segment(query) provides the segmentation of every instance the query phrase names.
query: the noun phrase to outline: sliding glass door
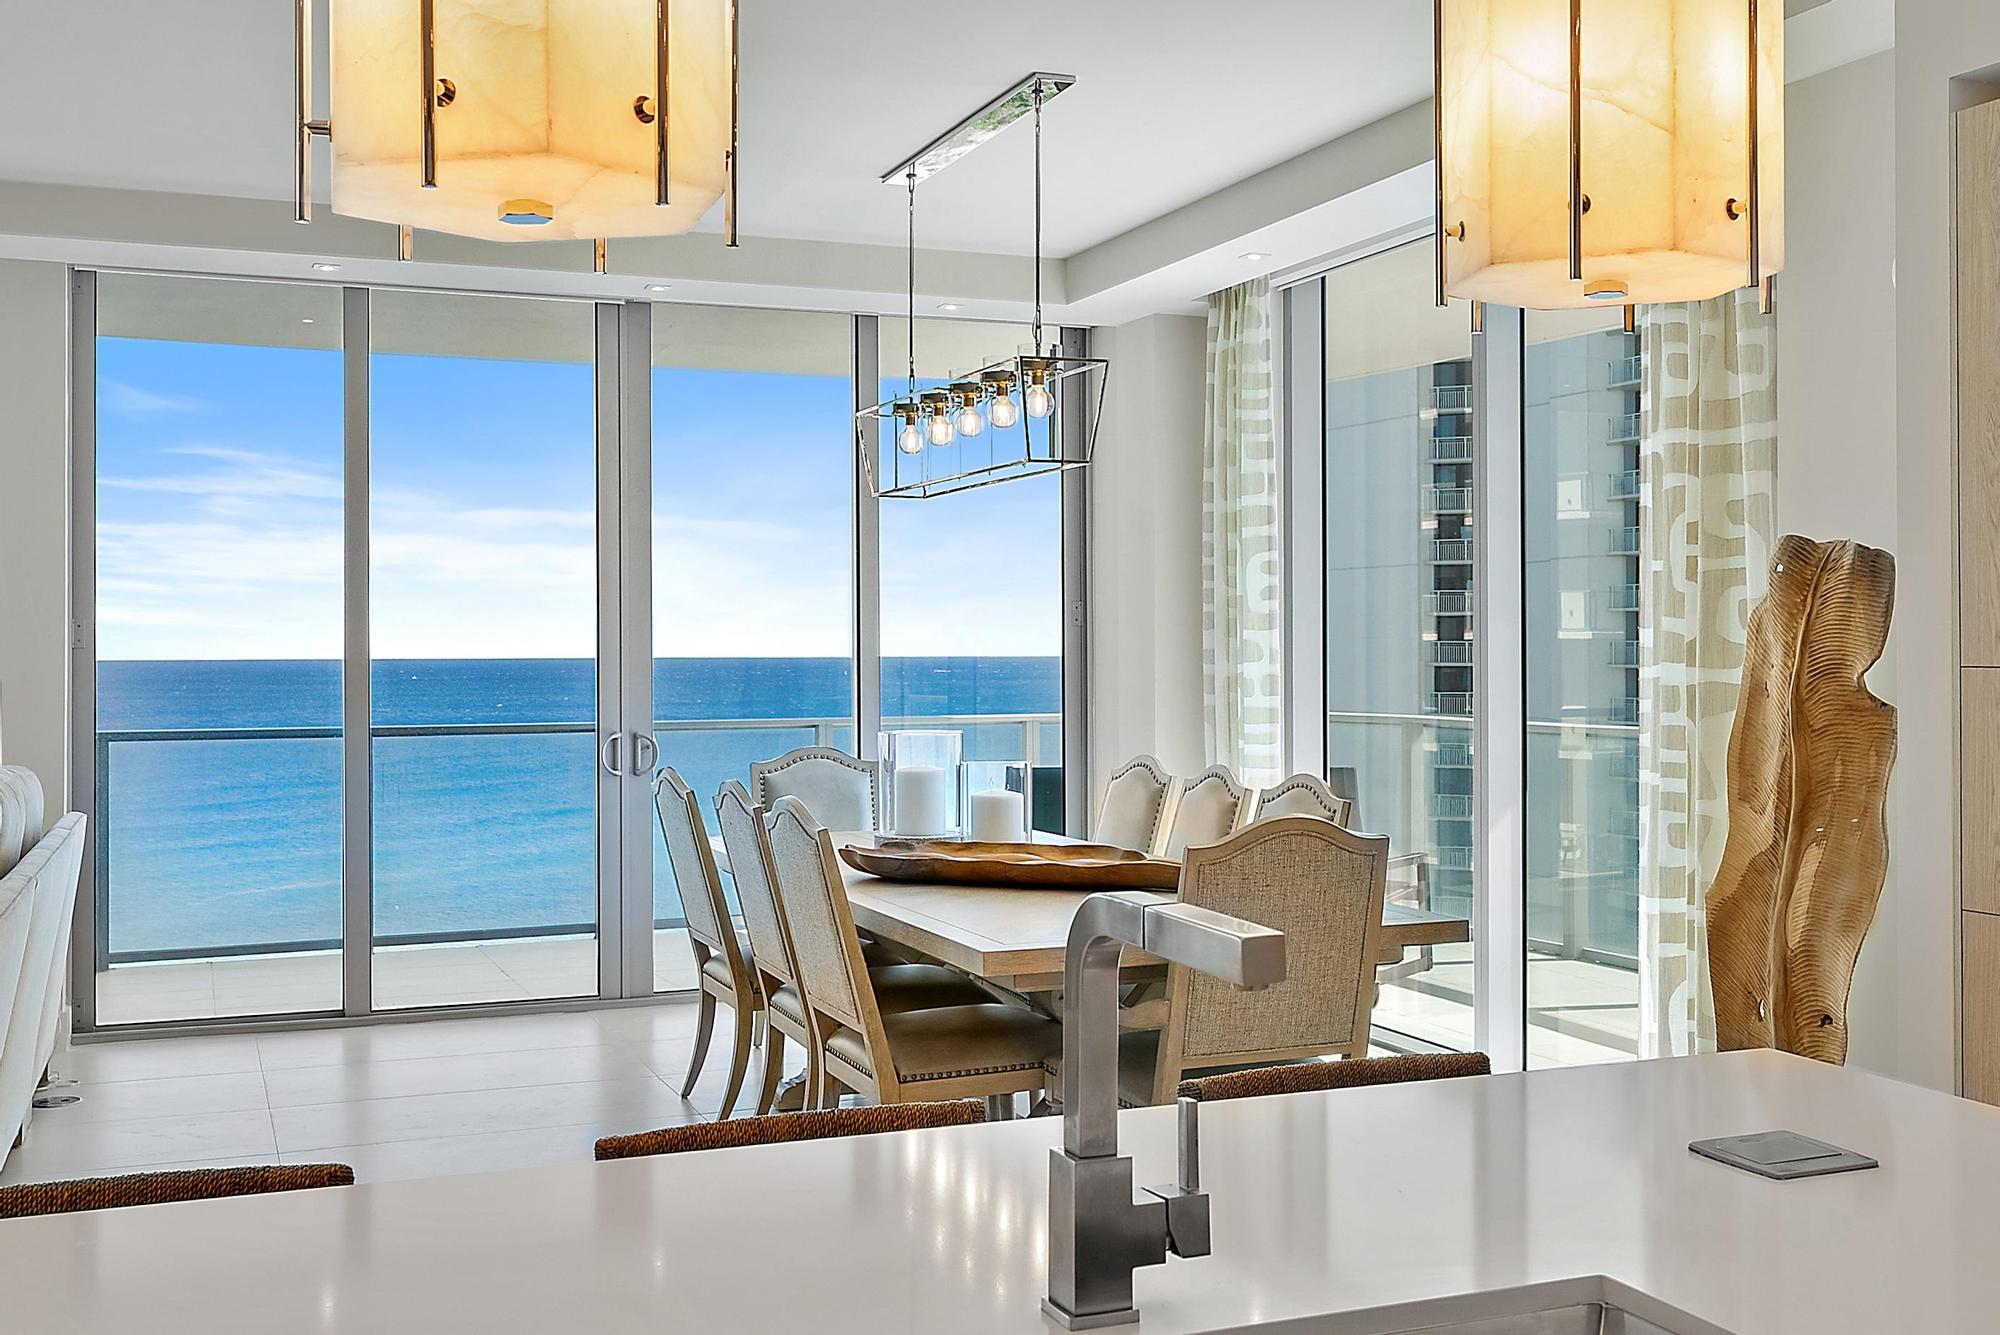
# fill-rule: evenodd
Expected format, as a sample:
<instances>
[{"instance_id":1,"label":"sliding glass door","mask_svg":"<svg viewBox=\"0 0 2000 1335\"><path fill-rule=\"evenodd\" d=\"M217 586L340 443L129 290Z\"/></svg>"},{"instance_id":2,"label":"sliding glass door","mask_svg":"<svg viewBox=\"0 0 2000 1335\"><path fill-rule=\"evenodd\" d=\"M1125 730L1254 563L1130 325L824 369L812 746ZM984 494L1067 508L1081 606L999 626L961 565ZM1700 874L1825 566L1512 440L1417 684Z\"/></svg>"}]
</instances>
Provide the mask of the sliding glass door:
<instances>
[{"instance_id":1,"label":"sliding glass door","mask_svg":"<svg viewBox=\"0 0 2000 1335\"><path fill-rule=\"evenodd\" d=\"M1038 825L1063 824L1065 579L1064 485L1046 477L928 502L876 502L857 473L853 405L875 397L878 348L903 345L905 328L874 317L82 272L76 286L78 525L91 547L78 572L79 678L93 740L75 798L94 817L93 892L79 904L78 1021L82 1029L265 1016L329 1016L675 992L696 984L680 901L649 797L659 766L675 766L708 806L721 784L794 747L818 745L874 756L879 728L947 728L962 737L966 784L1033 782ZM923 375L939 377L1007 356L1028 334L1016 326L922 322Z\"/></svg>"},{"instance_id":2,"label":"sliding glass door","mask_svg":"<svg viewBox=\"0 0 2000 1335\"><path fill-rule=\"evenodd\" d=\"M373 293L370 318L369 678L372 739L372 1000L377 1009L593 995L597 992L597 845L598 617L594 306L587 302L386 291Z\"/></svg>"},{"instance_id":3,"label":"sliding glass door","mask_svg":"<svg viewBox=\"0 0 2000 1335\"><path fill-rule=\"evenodd\" d=\"M342 299L338 288L107 273L98 287L95 383L79 385L95 423L95 515L94 886L81 918L90 924L88 966L99 1024L135 1024L340 1008L342 747Z\"/></svg>"},{"instance_id":4,"label":"sliding glass door","mask_svg":"<svg viewBox=\"0 0 2000 1335\"><path fill-rule=\"evenodd\" d=\"M854 750L850 320L839 315L658 304L652 307L652 625L649 648L659 753L701 797L705 813L724 781L747 782L749 765L805 745ZM665 992L698 985L679 898L656 821L652 823L654 987Z\"/></svg>"}]
</instances>

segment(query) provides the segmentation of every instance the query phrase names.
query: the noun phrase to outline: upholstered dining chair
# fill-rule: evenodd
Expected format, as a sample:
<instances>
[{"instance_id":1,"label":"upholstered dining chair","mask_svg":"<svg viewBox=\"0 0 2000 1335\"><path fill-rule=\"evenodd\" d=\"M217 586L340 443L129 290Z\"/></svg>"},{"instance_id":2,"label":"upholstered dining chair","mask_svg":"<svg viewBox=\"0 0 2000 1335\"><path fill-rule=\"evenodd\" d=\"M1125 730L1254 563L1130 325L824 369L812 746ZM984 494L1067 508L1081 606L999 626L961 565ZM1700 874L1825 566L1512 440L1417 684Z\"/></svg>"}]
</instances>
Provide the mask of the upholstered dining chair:
<instances>
[{"instance_id":1,"label":"upholstered dining chair","mask_svg":"<svg viewBox=\"0 0 2000 1335\"><path fill-rule=\"evenodd\" d=\"M119 1176L33 1183L0 1188L0 1219L5 1219L353 1185L354 1170L346 1164L267 1165L139 1173Z\"/></svg>"},{"instance_id":2,"label":"upholstered dining chair","mask_svg":"<svg viewBox=\"0 0 2000 1335\"><path fill-rule=\"evenodd\" d=\"M783 1066L783 1037L790 1037L806 1052L808 1089L817 1090L821 1050L820 1033L810 1022L789 925L776 891L764 809L752 803L741 783L726 782L717 797L718 822L751 949L751 965L764 998L767 1040L758 1113L767 1114L776 1099ZM863 960L881 1009L886 1013L936 1006L987 1002L993 996L966 976L943 965L900 961L863 942Z\"/></svg>"},{"instance_id":3,"label":"upholstered dining chair","mask_svg":"<svg viewBox=\"0 0 2000 1335\"><path fill-rule=\"evenodd\" d=\"M1179 860L1189 847L1221 841L1246 821L1250 795L1226 765L1215 765L1188 781L1177 796L1166 831L1157 851L1164 858Z\"/></svg>"},{"instance_id":4,"label":"upholstered dining chair","mask_svg":"<svg viewBox=\"0 0 2000 1335\"><path fill-rule=\"evenodd\" d=\"M830 834L796 798L779 798L766 825L777 889L790 930L807 1000L823 1027L818 1106L835 1107L840 1086L880 1104L969 1097L999 1097L1045 1089L1044 1065L1061 1047L1061 1025L1029 1009L992 1001L891 1012L880 1002L865 964Z\"/></svg>"},{"instance_id":5,"label":"upholstered dining chair","mask_svg":"<svg viewBox=\"0 0 2000 1335\"><path fill-rule=\"evenodd\" d=\"M769 809L780 796L791 796L803 801L819 823L835 831L872 831L880 828L882 779L880 761L862 760L834 748L810 747L792 750L772 760L752 763L750 789L756 804Z\"/></svg>"},{"instance_id":6,"label":"upholstered dining chair","mask_svg":"<svg viewBox=\"0 0 2000 1335\"><path fill-rule=\"evenodd\" d=\"M1184 1074L1325 1057L1365 1054L1375 989L1389 841L1386 837L1358 834L1318 818L1292 816L1252 824L1222 842L1188 848L1180 880L1181 901L1268 926L1286 933L1286 981L1261 991L1243 991L1181 965L1169 966L1166 1020L1158 1030L1124 1030L1120 1036L1119 1095L1123 1107L1170 1102Z\"/></svg>"},{"instance_id":7,"label":"upholstered dining chair","mask_svg":"<svg viewBox=\"0 0 2000 1335\"><path fill-rule=\"evenodd\" d=\"M654 784L655 806L680 900L699 981L699 1008L693 1049L681 1097L690 1097L704 1064L712 1037L718 1004L730 1007L734 1021L730 1067L717 1117L728 1119L744 1081L764 996L752 964L753 944L733 924L697 799L675 769L663 767Z\"/></svg>"},{"instance_id":8,"label":"upholstered dining chair","mask_svg":"<svg viewBox=\"0 0 2000 1335\"><path fill-rule=\"evenodd\" d=\"M986 1120L983 1104L969 1099L937 1102L921 1102L808 1111L754 1117L716 1123L697 1123L598 1139L594 1158L603 1161L695 1151L787 1143L974 1124Z\"/></svg>"},{"instance_id":9,"label":"upholstered dining chair","mask_svg":"<svg viewBox=\"0 0 2000 1335\"><path fill-rule=\"evenodd\" d=\"M1346 1058L1338 1061L1312 1061L1240 1071L1180 1081L1177 1097L1209 1102L1243 1098L1399 1083L1491 1075L1491 1061L1484 1052L1470 1052Z\"/></svg>"},{"instance_id":10,"label":"upholstered dining chair","mask_svg":"<svg viewBox=\"0 0 2000 1335\"><path fill-rule=\"evenodd\" d=\"M1335 795L1325 782L1312 774L1303 772L1292 775L1273 787L1259 790L1255 796L1250 819L1254 822L1286 816L1305 816L1321 818L1345 827L1350 825L1351 803L1346 799Z\"/></svg>"},{"instance_id":11,"label":"upholstered dining chair","mask_svg":"<svg viewBox=\"0 0 2000 1335\"><path fill-rule=\"evenodd\" d=\"M1119 767L1109 778L1100 806L1092 837L1101 843L1147 852L1153 851L1164 830L1170 799L1177 782L1159 762L1149 755L1138 755Z\"/></svg>"}]
</instances>

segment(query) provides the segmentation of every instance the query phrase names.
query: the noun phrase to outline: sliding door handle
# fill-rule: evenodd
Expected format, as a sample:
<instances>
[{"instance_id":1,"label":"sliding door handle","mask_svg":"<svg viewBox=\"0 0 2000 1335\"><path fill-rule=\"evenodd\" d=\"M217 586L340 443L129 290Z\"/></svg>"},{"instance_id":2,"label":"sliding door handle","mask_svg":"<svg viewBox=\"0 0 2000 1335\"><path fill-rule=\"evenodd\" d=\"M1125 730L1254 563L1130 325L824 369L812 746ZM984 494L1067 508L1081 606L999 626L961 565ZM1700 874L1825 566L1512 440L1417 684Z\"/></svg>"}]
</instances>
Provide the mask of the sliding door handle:
<instances>
[{"instance_id":1,"label":"sliding door handle","mask_svg":"<svg viewBox=\"0 0 2000 1335\"><path fill-rule=\"evenodd\" d=\"M641 732L632 735L634 754L631 777L650 778L657 769L660 759L660 750L656 739L652 734Z\"/></svg>"},{"instance_id":2,"label":"sliding door handle","mask_svg":"<svg viewBox=\"0 0 2000 1335\"><path fill-rule=\"evenodd\" d=\"M608 736L600 746L599 758L602 768L609 774L619 777L625 777L624 772L619 767L616 759L619 744L623 736L622 732L614 732Z\"/></svg>"}]
</instances>

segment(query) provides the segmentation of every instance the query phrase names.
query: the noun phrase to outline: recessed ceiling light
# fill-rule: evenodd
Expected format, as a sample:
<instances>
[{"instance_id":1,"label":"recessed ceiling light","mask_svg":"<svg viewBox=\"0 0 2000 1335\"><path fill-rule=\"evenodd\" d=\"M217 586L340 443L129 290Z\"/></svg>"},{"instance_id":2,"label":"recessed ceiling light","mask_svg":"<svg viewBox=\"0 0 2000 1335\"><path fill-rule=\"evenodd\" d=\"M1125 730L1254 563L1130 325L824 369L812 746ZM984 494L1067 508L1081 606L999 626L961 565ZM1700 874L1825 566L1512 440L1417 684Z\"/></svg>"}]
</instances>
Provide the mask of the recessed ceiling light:
<instances>
[{"instance_id":1,"label":"recessed ceiling light","mask_svg":"<svg viewBox=\"0 0 2000 1335\"><path fill-rule=\"evenodd\" d=\"M321 272L335 272L339 271L341 267L338 263L324 262L315 262L310 266L314 271Z\"/></svg>"},{"instance_id":2,"label":"recessed ceiling light","mask_svg":"<svg viewBox=\"0 0 2000 1335\"><path fill-rule=\"evenodd\" d=\"M957 303L946 302L939 304L938 309L947 312L956 312L962 309L961 305Z\"/></svg>"},{"instance_id":3,"label":"recessed ceiling light","mask_svg":"<svg viewBox=\"0 0 2000 1335\"><path fill-rule=\"evenodd\" d=\"M1266 260L1271 257L1268 253L1251 251L1244 253L1238 258L1246 262L1257 262Z\"/></svg>"},{"instance_id":4,"label":"recessed ceiling light","mask_svg":"<svg viewBox=\"0 0 2000 1335\"><path fill-rule=\"evenodd\" d=\"M669 291L672 285L664 283L653 283L645 285L645 291L655 293Z\"/></svg>"}]
</instances>

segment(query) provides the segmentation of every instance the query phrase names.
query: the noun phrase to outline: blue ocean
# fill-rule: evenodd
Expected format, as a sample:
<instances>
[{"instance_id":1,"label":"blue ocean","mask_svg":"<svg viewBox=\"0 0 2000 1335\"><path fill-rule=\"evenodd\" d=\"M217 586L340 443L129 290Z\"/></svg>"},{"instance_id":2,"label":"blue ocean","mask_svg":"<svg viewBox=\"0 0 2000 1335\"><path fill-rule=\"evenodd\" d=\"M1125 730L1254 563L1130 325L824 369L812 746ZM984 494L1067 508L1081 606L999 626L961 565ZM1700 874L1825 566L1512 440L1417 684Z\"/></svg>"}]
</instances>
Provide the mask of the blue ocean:
<instances>
[{"instance_id":1,"label":"blue ocean","mask_svg":"<svg viewBox=\"0 0 2000 1335\"><path fill-rule=\"evenodd\" d=\"M341 864L340 663L332 661L107 661L98 665L99 896L112 960L331 945L339 937ZM377 660L371 673L374 927L377 942L482 937L584 927L595 917L595 665L587 660L525 660ZM746 779L749 763L824 738L851 749L851 665L846 658L658 659L654 674L656 736L669 763L705 798L729 778ZM882 716L892 722L999 715L1047 715L1045 720L962 724L968 760L1019 760L1033 737L1043 757L1059 756L1060 660L1053 657L909 658L883 659ZM655 917L677 920L680 908L655 830ZM536 725L533 731L424 736L426 727ZM279 737L210 734L283 730ZM722 719L740 727L698 727Z\"/></svg>"}]
</instances>

